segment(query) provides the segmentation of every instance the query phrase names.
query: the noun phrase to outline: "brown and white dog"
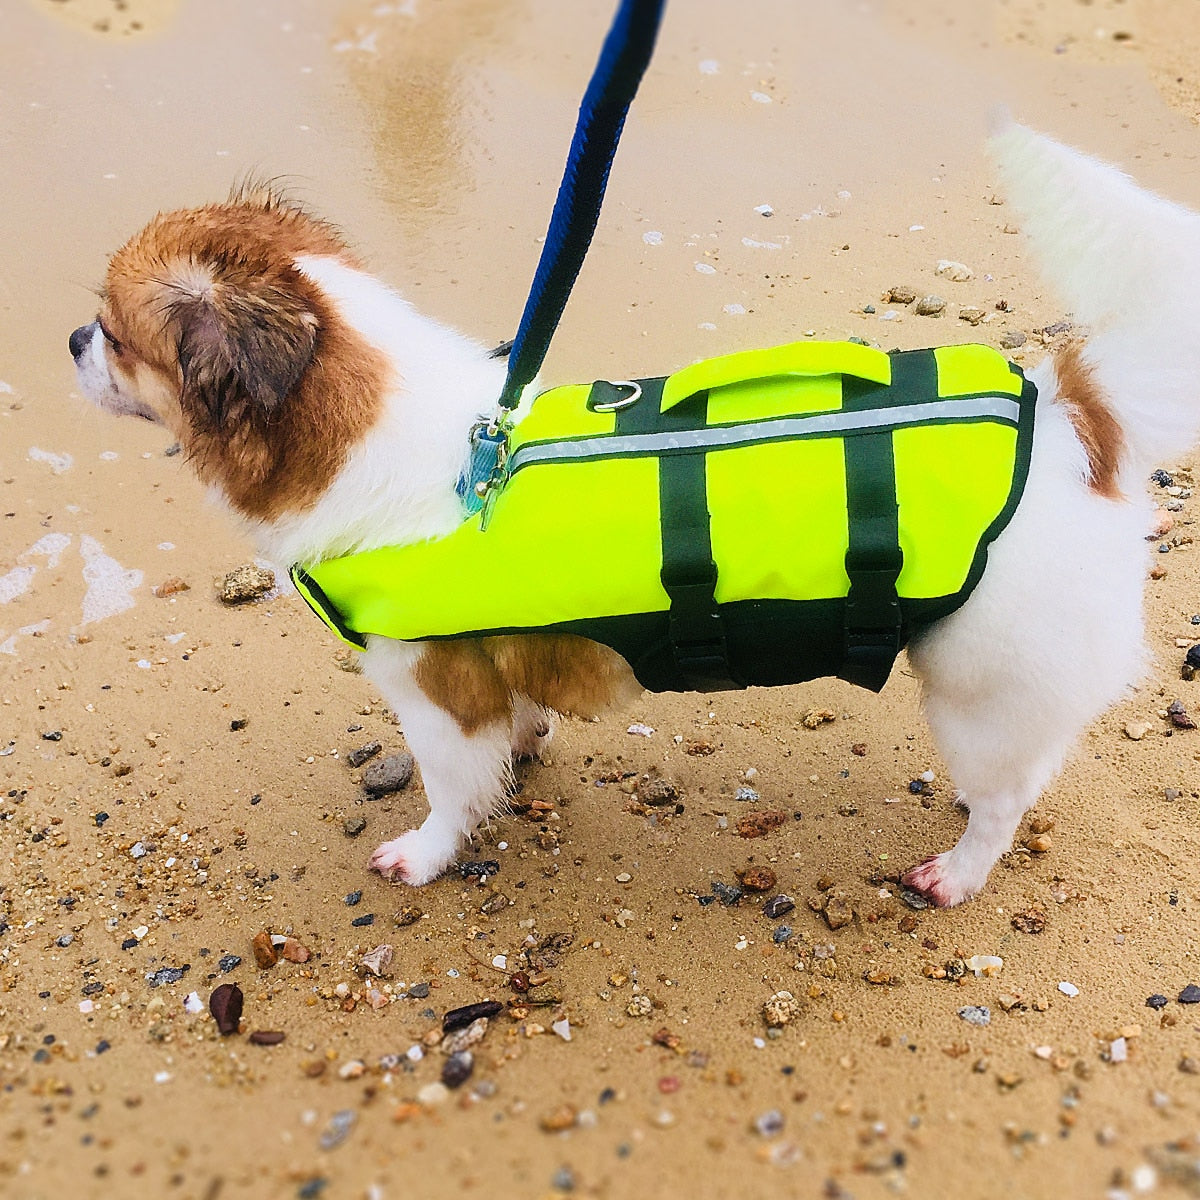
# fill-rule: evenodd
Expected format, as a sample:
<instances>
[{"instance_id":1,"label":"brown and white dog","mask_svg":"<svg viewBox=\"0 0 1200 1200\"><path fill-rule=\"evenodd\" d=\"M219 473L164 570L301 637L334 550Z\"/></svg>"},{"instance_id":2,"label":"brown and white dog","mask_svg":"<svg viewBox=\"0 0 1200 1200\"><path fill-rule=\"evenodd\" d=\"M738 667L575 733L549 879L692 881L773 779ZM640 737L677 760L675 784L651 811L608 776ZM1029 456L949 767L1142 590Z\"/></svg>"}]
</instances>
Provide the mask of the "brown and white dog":
<instances>
[{"instance_id":1,"label":"brown and white dog","mask_svg":"<svg viewBox=\"0 0 1200 1200\"><path fill-rule=\"evenodd\" d=\"M1143 482L1154 465L1191 447L1200 429L1200 342L1190 324L1200 267L1200 217L1139 189L1119 171L1011 124L992 140L1004 182L1051 282L1092 336L1030 372L1040 392L1031 475L1017 513L992 548L983 578L963 608L926 629L909 647L931 728L971 815L959 844L908 872L906 882L947 906L975 894L1085 725L1112 704L1143 669L1142 594L1150 513ZM422 316L364 269L333 229L266 190L244 189L226 203L159 215L111 258L98 319L72 333L70 346L83 392L102 409L156 421L177 436L199 476L223 498L271 560L286 565L446 534L464 518L455 485L466 460L469 427L496 404L504 369L483 347ZM453 863L462 839L501 802L514 757L535 754L550 731L550 713L594 714L639 694L628 666L608 648L565 635L423 643L370 638L363 665L396 712L420 767L431 811L424 824L377 848L370 865L390 877L422 885Z\"/></svg>"}]
</instances>

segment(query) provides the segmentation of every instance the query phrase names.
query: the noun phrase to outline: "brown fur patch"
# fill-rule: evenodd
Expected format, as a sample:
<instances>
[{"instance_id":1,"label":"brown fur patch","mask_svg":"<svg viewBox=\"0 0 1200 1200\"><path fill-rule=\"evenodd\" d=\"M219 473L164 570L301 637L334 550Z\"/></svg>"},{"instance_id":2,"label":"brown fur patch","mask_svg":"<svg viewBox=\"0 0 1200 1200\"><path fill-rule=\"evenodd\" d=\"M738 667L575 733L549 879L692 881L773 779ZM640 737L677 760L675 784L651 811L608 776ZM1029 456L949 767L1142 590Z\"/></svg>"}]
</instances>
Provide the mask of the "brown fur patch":
<instances>
[{"instance_id":1,"label":"brown fur patch","mask_svg":"<svg viewBox=\"0 0 1200 1200\"><path fill-rule=\"evenodd\" d=\"M565 714L590 718L638 695L641 690L625 660L606 646L572 635L533 634L529 635L449 640L429 643L414 671L415 681L428 698L453 716L465 735L471 735L490 723L511 718L512 696L519 693L541 706Z\"/></svg>"},{"instance_id":2,"label":"brown fur patch","mask_svg":"<svg viewBox=\"0 0 1200 1200\"><path fill-rule=\"evenodd\" d=\"M204 482L218 486L241 514L267 520L309 508L326 492L351 450L378 419L389 378L387 359L352 330L292 262L300 254L332 256L352 266L359 265L333 229L264 188L246 188L227 203L159 215L114 255L107 276L101 320L117 344L108 348L110 370L140 392L149 369L158 385L152 408L178 436ZM164 411L163 392L173 392L179 411Z\"/></svg>"},{"instance_id":3,"label":"brown fur patch","mask_svg":"<svg viewBox=\"0 0 1200 1200\"><path fill-rule=\"evenodd\" d=\"M1125 445L1124 434L1095 378L1094 368L1084 360L1079 343L1073 343L1063 348L1055 357L1055 370L1059 385L1059 401L1063 406L1087 454L1089 488L1102 497L1115 500L1122 497L1117 481Z\"/></svg>"}]
</instances>

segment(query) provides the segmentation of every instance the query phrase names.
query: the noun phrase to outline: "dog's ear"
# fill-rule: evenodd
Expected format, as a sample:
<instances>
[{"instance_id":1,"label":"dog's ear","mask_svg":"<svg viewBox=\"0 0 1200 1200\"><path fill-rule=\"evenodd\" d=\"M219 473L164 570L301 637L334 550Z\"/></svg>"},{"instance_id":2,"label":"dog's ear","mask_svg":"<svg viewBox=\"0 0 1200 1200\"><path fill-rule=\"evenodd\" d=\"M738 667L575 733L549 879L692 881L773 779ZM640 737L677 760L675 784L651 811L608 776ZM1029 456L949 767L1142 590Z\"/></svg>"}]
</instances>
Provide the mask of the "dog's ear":
<instances>
[{"instance_id":1,"label":"dog's ear","mask_svg":"<svg viewBox=\"0 0 1200 1200\"><path fill-rule=\"evenodd\" d=\"M169 302L169 316L177 332L178 361L182 374L182 406L192 421L211 429L224 428L232 422L259 421L271 415L298 384L313 357L320 322L304 297L300 273L291 267L289 276L278 278L252 271L216 272L201 283L194 276L184 287L177 282Z\"/></svg>"}]
</instances>

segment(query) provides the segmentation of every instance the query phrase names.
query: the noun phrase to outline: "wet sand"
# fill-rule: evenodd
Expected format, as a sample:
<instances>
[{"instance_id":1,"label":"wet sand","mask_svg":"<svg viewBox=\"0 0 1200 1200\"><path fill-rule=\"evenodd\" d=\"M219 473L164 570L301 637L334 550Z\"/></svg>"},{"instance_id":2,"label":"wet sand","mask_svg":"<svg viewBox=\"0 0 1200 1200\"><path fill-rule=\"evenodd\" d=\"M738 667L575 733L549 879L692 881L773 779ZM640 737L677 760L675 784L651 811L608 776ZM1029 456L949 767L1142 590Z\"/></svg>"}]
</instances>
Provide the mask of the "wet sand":
<instances>
[{"instance_id":1,"label":"wet sand","mask_svg":"<svg viewBox=\"0 0 1200 1200\"><path fill-rule=\"evenodd\" d=\"M66 335L92 315L106 255L156 210L220 197L247 171L285 178L293 193L344 228L375 269L426 311L489 343L511 335L531 275L581 90L609 16L607 4L509 0L286 5L25 0L7 9L0 135L7 174L0 238L0 926L0 1194L16 1198L530 1196L1087 1196L1195 1193L1200 1152L1200 1022L1176 996L1198 982L1200 733L1171 729L1166 706L1200 707L1180 668L1200 602L1188 496L1146 594L1153 662L1137 690L1092 728L1033 816L981 898L953 911L911 910L890 879L927 853L951 846L963 826L902 659L880 698L829 680L772 692L646 697L628 714L561 728L549 762L524 776L525 815L496 818L470 852L501 865L487 885L449 876L415 893L365 873L368 851L424 815L419 778L398 794L368 801L347 753L372 741L400 753L405 741L379 699L293 594L224 607L213 582L253 555L153 429L92 412L75 393ZM1026 334L1016 360L1034 363L1065 313L1033 272L980 149L995 103L1200 208L1200 26L1188 1L822 4L767 0L756 6L674 5L627 131L594 247L545 368L550 381L668 371L697 357L809 336L857 336L899 348ZM508 1005L475 1047L474 1075L446 1097L433 1088L445 1061L433 1038L447 1010L490 998ZM244 992L243 1032L222 1038L206 1009L213 988L228 982ZM251 944L257 933L291 934L313 957L258 969ZM771 867L777 884L731 905L708 899L749 867ZM898 283L947 298L943 318L923 318L880 297ZM767 809L789 813L787 825L758 840L738 837L737 821ZM782 989L798 999L796 1015L772 1036L762 1006ZM647 807L633 790L646 773L673 785L673 803ZM364 978L361 954L383 943L394 948L386 976ZM1000 956L999 973L955 977L971 955ZM961 284L934 274L942 258L973 268ZM782 891L797 906L772 921L761 902ZM1186 491L1190 458L1162 465ZM959 1017L971 1005L991 1010L986 1028ZM282 1031L278 1046L251 1045L252 1031Z\"/></svg>"}]
</instances>

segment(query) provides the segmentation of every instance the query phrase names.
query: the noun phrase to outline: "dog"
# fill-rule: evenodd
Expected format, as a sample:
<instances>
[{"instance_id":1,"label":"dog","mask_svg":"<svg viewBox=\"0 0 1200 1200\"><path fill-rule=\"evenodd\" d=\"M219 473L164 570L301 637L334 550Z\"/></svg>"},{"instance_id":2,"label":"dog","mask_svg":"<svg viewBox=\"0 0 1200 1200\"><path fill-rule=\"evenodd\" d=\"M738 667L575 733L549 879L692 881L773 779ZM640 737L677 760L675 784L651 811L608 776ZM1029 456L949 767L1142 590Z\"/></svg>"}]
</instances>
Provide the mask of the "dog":
<instances>
[{"instance_id":1,"label":"dog","mask_svg":"<svg viewBox=\"0 0 1200 1200\"><path fill-rule=\"evenodd\" d=\"M931 729L970 817L959 843L908 871L903 882L946 907L978 893L1027 811L1055 776L1082 730L1135 682L1147 662L1141 611L1151 507L1143 482L1155 465L1191 447L1200 431L1200 349L1188 325L1200 262L1200 216L1141 189L1119 171L1010 121L992 135L991 151L1046 277L1090 334L1029 372L1039 396L1028 481L1011 521L991 546L984 574L965 605L919 632L907 647ZM365 269L334 228L264 187L246 186L224 203L159 215L111 257L98 316L69 337L81 389L100 409L157 422L177 437L193 467L273 562L312 563L351 552L439 538L464 521L456 483L464 469L470 429L496 405L505 366L486 349L422 315ZM421 886L453 864L463 838L502 803L515 759L537 756L551 733L554 713L589 717L636 698L641 689L625 661L607 646L575 636L550 633L414 642L369 636L362 666L393 708L419 765L431 812L421 826L377 847L369 865L390 878Z\"/></svg>"}]
</instances>

